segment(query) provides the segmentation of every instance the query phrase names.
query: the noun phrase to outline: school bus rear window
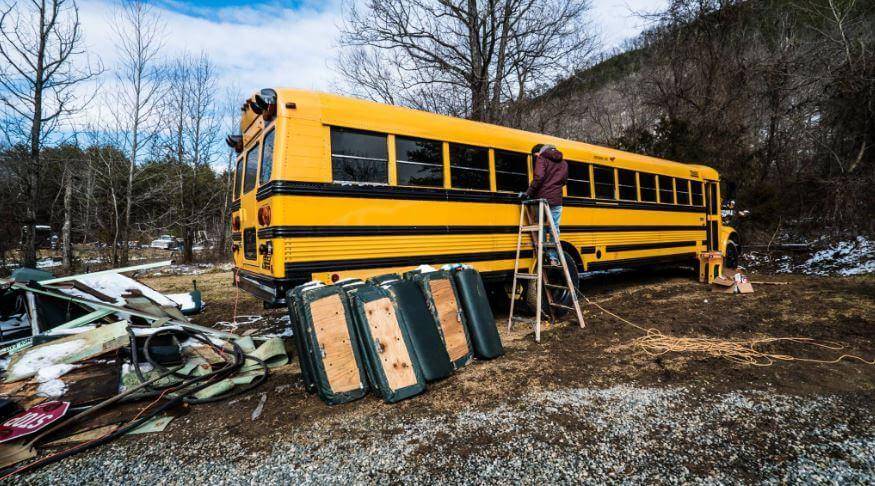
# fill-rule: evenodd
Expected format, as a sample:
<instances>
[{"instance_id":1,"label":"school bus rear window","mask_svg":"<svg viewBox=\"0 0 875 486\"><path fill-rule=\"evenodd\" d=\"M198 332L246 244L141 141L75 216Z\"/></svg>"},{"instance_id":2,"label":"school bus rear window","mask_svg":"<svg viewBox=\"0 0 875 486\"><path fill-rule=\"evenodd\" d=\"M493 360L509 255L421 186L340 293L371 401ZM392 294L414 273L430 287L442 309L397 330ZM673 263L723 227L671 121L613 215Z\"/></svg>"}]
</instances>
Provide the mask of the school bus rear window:
<instances>
[{"instance_id":1,"label":"school bus rear window","mask_svg":"<svg viewBox=\"0 0 875 486\"><path fill-rule=\"evenodd\" d=\"M243 188L243 194L247 193L255 187L258 164L258 151L260 144L255 144L247 151L246 158L246 165Z\"/></svg>"},{"instance_id":2,"label":"school bus rear window","mask_svg":"<svg viewBox=\"0 0 875 486\"><path fill-rule=\"evenodd\" d=\"M240 197L241 183L242 172L243 164L243 158L242 156L237 159L236 165L236 169L234 173L234 190L233 195L234 199L238 199Z\"/></svg>"},{"instance_id":3,"label":"school bus rear window","mask_svg":"<svg viewBox=\"0 0 875 486\"><path fill-rule=\"evenodd\" d=\"M264 138L261 160L261 165L259 179L259 185L265 184L270 180L273 166L274 144L274 137L275 131L271 130Z\"/></svg>"}]
</instances>

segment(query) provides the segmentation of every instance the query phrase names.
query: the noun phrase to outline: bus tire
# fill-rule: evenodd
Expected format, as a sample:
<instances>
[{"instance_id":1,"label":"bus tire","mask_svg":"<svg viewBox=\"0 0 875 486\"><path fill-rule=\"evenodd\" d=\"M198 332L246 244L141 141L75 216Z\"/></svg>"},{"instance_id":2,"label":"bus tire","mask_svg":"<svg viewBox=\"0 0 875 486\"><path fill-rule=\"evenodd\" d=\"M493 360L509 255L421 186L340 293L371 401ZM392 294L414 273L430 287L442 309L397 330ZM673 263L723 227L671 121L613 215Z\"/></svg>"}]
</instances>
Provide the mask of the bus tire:
<instances>
[{"instance_id":1,"label":"bus tire","mask_svg":"<svg viewBox=\"0 0 875 486\"><path fill-rule=\"evenodd\" d=\"M537 286L535 282L529 281L523 293L523 299L533 316L537 307L537 294L536 290ZM571 278L577 292L580 285L580 273L573 257L567 250L563 251L566 260ZM548 291L553 292L555 302L572 308L571 294L570 296L567 290L553 289ZM559 284L564 282L564 277L561 268L557 269L550 269L550 280ZM546 298L542 296L542 310L549 315ZM554 312L557 317L563 316L567 311L564 309L556 309L560 312ZM544 272L549 271L545 267Z\"/></svg>"},{"instance_id":2,"label":"bus tire","mask_svg":"<svg viewBox=\"0 0 875 486\"><path fill-rule=\"evenodd\" d=\"M736 241L730 239L727 243L726 248L725 267L729 269L735 269L738 267L740 255L740 247Z\"/></svg>"}]
</instances>

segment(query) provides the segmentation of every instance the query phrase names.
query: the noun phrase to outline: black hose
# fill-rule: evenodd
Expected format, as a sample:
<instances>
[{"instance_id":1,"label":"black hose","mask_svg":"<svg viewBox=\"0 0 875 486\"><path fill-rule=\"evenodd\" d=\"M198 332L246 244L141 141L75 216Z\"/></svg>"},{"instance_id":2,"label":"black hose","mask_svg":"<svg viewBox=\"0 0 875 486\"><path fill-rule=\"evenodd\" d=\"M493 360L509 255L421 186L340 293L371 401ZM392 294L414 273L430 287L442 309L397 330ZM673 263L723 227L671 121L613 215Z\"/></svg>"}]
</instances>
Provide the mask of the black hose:
<instances>
[{"instance_id":1,"label":"black hose","mask_svg":"<svg viewBox=\"0 0 875 486\"><path fill-rule=\"evenodd\" d=\"M226 365L218 370L192 378L190 372L186 374L174 372L173 375L184 380L191 380L184 387L179 384L173 384L161 387L150 387L150 395L154 396L171 387L182 389L196 383L209 381L216 382L229 377L241 368L247 359L253 360L261 366L262 374L251 383L241 387L235 387L227 393L207 398L198 398L193 396L193 392L187 390L184 394L183 399L186 403L193 404L209 403L224 400L249 391L260 385L268 378L268 367L264 361L256 357L244 353L237 343L233 341L227 341L232 345L234 360L229 362L226 358ZM143 346L143 353L148 363L156 369L165 372L170 370L155 360L150 353L152 340L158 335L170 333L182 332L188 337L201 342L217 351L224 358L225 350L215 345L203 332L184 328L180 331L170 329L157 331L147 337ZM136 350L135 336L131 328L127 328L132 344L132 363L134 370L141 382L147 381L142 373Z\"/></svg>"}]
</instances>

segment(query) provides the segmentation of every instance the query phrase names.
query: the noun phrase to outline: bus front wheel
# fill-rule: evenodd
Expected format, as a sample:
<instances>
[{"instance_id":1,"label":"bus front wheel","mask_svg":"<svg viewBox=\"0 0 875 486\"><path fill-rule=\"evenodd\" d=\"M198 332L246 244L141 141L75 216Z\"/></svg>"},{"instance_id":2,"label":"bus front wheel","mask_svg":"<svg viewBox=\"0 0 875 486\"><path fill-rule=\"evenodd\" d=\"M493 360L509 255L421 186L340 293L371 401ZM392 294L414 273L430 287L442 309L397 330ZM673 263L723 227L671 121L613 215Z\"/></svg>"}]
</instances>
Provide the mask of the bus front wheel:
<instances>
[{"instance_id":1,"label":"bus front wheel","mask_svg":"<svg viewBox=\"0 0 875 486\"><path fill-rule=\"evenodd\" d=\"M533 315L537 307L537 286L534 281L529 281L523 294L523 299ZM545 292L551 292L552 302L569 307L572 307L571 293L566 289L544 289ZM569 252L564 251L564 256L567 263L571 279L574 284L575 292L579 289L580 281L580 274L578 268L574 259ZM565 278L561 268L548 268L545 266L544 271L547 273L548 281L556 285L565 285ZM549 313L547 309L548 304L546 297L542 296L542 311ZM557 317L562 316L568 311L560 308L561 309L554 309L554 313Z\"/></svg>"},{"instance_id":2,"label":"bus front wheel","mask_svg":"<svg viewBox=\"0 0 875 486\"><path fill-rule=\"evenodd\" d=\"M740 254L739 245L734 241L730 239L727 243L726 248L725 267L731 269L735 269L738 267Z\"/></svg>"}]
</instances>

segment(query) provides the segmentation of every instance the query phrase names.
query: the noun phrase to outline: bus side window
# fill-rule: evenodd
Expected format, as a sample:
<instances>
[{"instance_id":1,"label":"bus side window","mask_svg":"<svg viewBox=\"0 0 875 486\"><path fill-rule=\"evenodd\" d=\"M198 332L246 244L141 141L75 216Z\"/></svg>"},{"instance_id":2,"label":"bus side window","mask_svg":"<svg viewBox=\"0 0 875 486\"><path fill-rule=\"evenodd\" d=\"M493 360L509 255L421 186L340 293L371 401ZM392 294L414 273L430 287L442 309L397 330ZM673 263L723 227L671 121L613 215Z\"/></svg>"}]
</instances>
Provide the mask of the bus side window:
<instances>
[{"instance_id":1,"label":"bus side window","mask_svg":"<svg viewBox=\"0 0 875 486\"><path fill-rule=\"evenodd\" d=\"M331 127L331 160L333 182L360 182L388 184L388 138L386 134L355 130L337 127Z\"/></svg>"},{"instance_id":2,"label":"bus side window","mask_svg":"<svg viewBox=\"0 0 875 486\"><path fill-rule=\"evenodd\" d=\"M637 192L635 172L627 169L618 169L618 174L619 196L621 200L637 201Z\"/></svg>"},{"instance_id":3,"label":"bus side window","mask_svg":"<svg viewBox=\"0 0 875 486\"><path fill-rule=\"evenodd\" d=\"M661 203L670 204L675 204L674 194L673 181L671 177L661 175L658 176L659 190L659 197Z\"/></svg>"},{"instance_id":4,"label":"bus side window","mask_svg":"<svg viewBox=\"0 0 875 486\"><path fill-rule=\"evenodd\" d=\"M259 185L266 184L271 179L274 151L274 140L275 130L272 130L265 135L262 146L261 163L259 174Z\"/></svg>"},{"instance_id":5,"label":"bus side window","mask_svg":"<svg viewBox=\"0 0 875 486\"><path fill-rule=\"evenodd\" d=\"M442 188L444 184L443 173L442 143L436 141L395 136L397 184L401 186L422 186Z\"/></svg>"},{"instance_id":6,"label":"bus side window","mask_svg":"<svg viewBox=\"0 0 875 486\"><path fill-rule=\"evenodd\" d=\"M645 202L657 202L656 185L656 176L653 174L643 173L639 173L641 200Z\"/></svg>"},{"instance_id":7,"label":"bus side window","mask_svg":"<svg viewBox=\"0 0 875 486\"><path fill-rule=\"evenodd\" d=\"M691 186L692 204L695 206L704 206L703 187L702 182L698 181L691 181Z\"/></svg>"},{"instance_id":8,"label":"bus side window","mask_svg":"<svg viewBox=\"0 0 875 486\"><path fill-rule=\"evenodd\" d=\"M567 195L572 196L590 198L592 197L591 190L589 164L582 163L568 160L568 172Z\"/></svg>"},{"instance_id":9,"label":"bus side window","mask_svg":"<svg viewBox=\"0 0 875 486\"><path fill-rule=\"evenodd\" d=\"M527 166L529 157L525 154L511 152L495 149L494 154L496 177L496 188L498 191L521 192L526 191L529 183Z\"/></svg>"},{"instance_id":10,"label":"bus side window","mask_svg":"<svg viewBox=\"0 0 875 486\"><path fill-rule=\"evenodd\" d=\"M685 179L675 178L677 202L680 205L690 205L689 181Z\"/></svg>"},{"instance_id":11,"label":"bus side window","mask_svg":"<svg viewBox=\"0 0 875 486\"><path fill-rule=\"evenodd\" d=\"M243 193L245 194L254 189L255 185L258 166L258 155L260 143L256 143L247 151L246 158L246 164L243 187Z\"/></svg>"},{"instance_id":12,"label":"bus side window","mask_svg":"<svg viewBox=\"0 0 875 486\"><path fill-rule=\"evenodd\" d=\"M240 195L241 185L241 181L244 157L241 155L237 160L236 164L236 168L233 175L234 179L233 192L233 200L239 199Z\"/></svg>"},{"instance_id":13,"label":"bus side window","mask_svg":"<svg viewBox=\"0 0 875 486\"><path fill-rule=\"evenodd\" d=\"M593 165L593 174L595 190L595 197L599 199L615 199L615 185L614 168L602 166Z\"/></svg>"},{"instance_id":14,"label":"bus side window","mask_svg":"<svg viewBox=\"0 0 875 486\"><path fill-rule=\"evenodd\" d=\"M488 149L479 147L450 143L450 162L451 188L490 190Z\"/></svg>"}]
</instances>

